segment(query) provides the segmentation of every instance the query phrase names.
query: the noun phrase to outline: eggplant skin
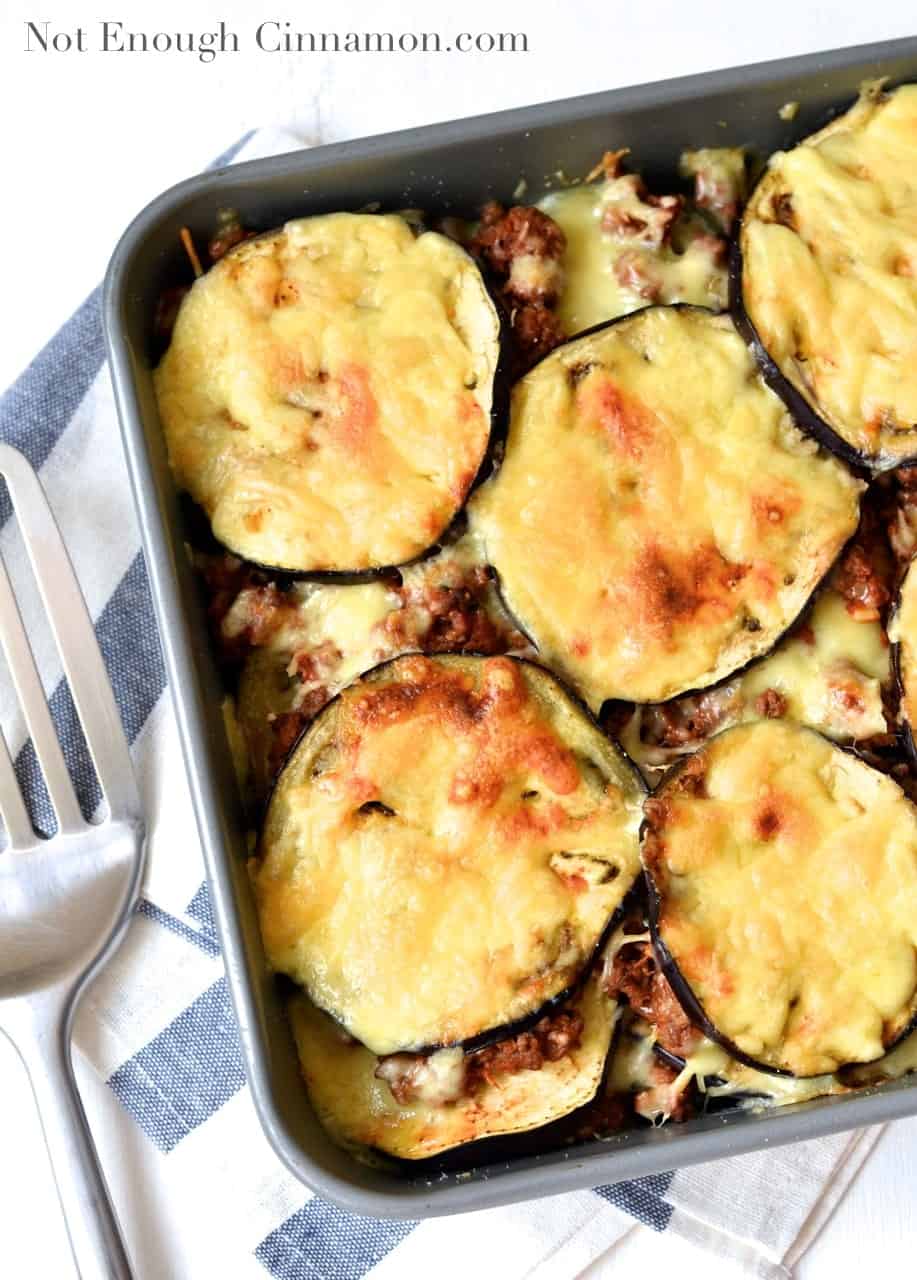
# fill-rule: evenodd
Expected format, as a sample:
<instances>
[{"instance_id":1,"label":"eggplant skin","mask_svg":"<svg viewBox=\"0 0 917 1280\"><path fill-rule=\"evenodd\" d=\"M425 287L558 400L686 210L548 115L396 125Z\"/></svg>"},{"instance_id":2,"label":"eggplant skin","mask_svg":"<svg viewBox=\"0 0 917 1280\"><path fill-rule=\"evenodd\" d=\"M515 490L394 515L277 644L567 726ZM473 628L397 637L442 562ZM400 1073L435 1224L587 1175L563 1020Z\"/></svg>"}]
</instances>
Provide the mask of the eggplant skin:
<instances>
[{"instance_id":1,"label":"eggplant skin","mask_svg":"<svg viewBox=\"0 0 917 1280\"><path fill-rule=\"evenodd\" d=\"M914 209L917 202L917 84L885 92L880 82L871 82L851 109L791 150L773 155L747 204L731 265L731 301L738 328L750 343L768 381L807 431L852 465L880 471L917 459L917 275Z\"/></svg>"},{"instance_id":2,"label":"eggplant skin","mask_svg":"<svg viewBox=\"0 0 917 1280\"><path fill-rule=\"evenodd\" d=\"M559 670L594 709L610 698L650 704L714 685L770 650L801 612L858 524L861 483L796 427L781 400L767 388L730 318L691 306L651 307L596 328L551 353L514 387L505 457L499 469L468 505L469 524L499 576L500 593L547 663Z\"/></svg>"},{"instance_id":3,"label":"eggplant skin","mask_svg":"<svg viewBox=\"0 0 917 1280\"><path fill-rule=\"evenodd\" d=\"M917 723L917 572L912 561L903 577L888 625L888 636L891 643L891 661L898 701L898 719L905 746L913 763L917 766L917 745L914 734Z\"/></svg>"},{"instance_id":4,"label":"eggplant skin","mask_svg":"<svg viewBox=\"0 0 917 1280\"><path fill-rule=\"evenodd\" d=\"M638 837L644 788L635 768L548 671L521 659L409 655L387 662L348 687L324 708L296 744L274 786L262 831L254 883L268 961L305 988L311 999L377 1055L485 1041L490 1034L552 1005L585 972L603 935L639 873Z\"/></svg>"},{"instance_id":5,"label":"eggplant skin","mask_svg":"<svg viewBox=\"0 0 917 1280\"><path fill-rule=\"evenodd\" d=\"M180 486L205 510L217 542L256 565L291 574L331 575L346 580L414 560L437 544L487 467L493 425L503 394L501 320L477 265L460 245L433 231L418 235L396 215L338 213L301 219L239 245L196 282L179 310L171 344L153 377L172 469Z\"/></svg>"},{"instance_id":6,"label":"eggplant skin","mask_svg":"<svg viewBox=\"0 0 917 1280\"><path fill-rule=\"evenodd\" d=\"M894 781L809 729L777 721L765 721L724 731L669 774L645 806L642 853L650 900L650 926L658 961L690 1019L741 1063L776 1075L818 1076L881 1057L916 1024L917 998L917 811Z\"/></svg>"}]
</instances>

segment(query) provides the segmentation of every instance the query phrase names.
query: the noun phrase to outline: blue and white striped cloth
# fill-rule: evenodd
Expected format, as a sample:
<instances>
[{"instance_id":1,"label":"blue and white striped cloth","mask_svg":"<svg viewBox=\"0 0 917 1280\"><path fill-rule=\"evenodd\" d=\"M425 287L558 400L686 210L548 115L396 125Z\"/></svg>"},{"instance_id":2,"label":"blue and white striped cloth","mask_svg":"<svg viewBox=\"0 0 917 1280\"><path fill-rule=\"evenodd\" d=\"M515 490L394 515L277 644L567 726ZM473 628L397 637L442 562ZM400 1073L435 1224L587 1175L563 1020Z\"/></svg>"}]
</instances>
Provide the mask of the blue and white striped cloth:
<instances>
[{"instance_id":1,"label":"blue and white striped cloth","mask_svg":"<svg viewBox=\"0 0 917 1280\"><path fill-rule=\"evenodd\" d=\"M818 1232L879 1134L872 1130L533 1203L420 1224L376 1221L347 1214L313 1196L281 1167L260 1131L248 1094L165 679L107 372L96 289L0 400L0 438L18 446L39 470L80 576L133 748L150 826L150 865L142 901L126 942L85 1001L77 1027L77 1045L144 1135L130 1149L135 1167L108 1168L110 1181L124 1180L148 1205L169 1205L170 1221L180 1220L168 1266L170 1280L220 1275L236 1280L373 1279L500 1274L506 1280L568 1280L590 1266L590 1276L614 1271L614 1245L638 1223L655 1232L671 1231L734 1261L743 1274L782 1278ZM87 809L99 796L53 645L27 607L24 616L49 688L65 751ZM0 717L10 730L17 771L40 819L46 805L31 746L9 690L0 684ZM5 492L0 492L0 548L15 580L25 582L23 556ZM290 136L264 131L244 139L217 163L266 155L298 145ZM161 1280L162 1270L137 1257L139 1280Z\"/></svg>"}]
</instances>

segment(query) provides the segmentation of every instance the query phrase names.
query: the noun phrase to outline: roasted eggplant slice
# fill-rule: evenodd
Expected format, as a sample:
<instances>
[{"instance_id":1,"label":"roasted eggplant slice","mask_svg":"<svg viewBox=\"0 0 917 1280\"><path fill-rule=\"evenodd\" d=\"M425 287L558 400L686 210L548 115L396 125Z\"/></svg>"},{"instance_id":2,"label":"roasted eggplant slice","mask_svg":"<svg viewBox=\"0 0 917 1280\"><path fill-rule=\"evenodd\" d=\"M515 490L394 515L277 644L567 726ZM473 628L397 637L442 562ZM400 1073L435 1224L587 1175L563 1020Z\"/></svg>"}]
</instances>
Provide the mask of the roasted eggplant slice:
<instances>
[{"instance_id":1,"label":"roasted eggplant slice","mask_svg":"<svg viewBox=\"0 0 917 1280\"><path fill-rule=\"evenodd\" d=\"M642 850L651 892L651 924L658 960L687 1012L705 1033L750 1066L804 1077L833 1072L842 1064L876 1060L909 1029L917 1010L917 812L894 781L807 729L773 720L726 730L672 772L647 804Z\"/></svg>"},{"instance_id":2,"label":"roasted eggplant slice","mask_svg":"<svg viewBox=\"0 0 917 1280\"><path fill-rule=\"evenodd\" d=\"M568 1005L569 1012L581 1025L576 1045L570 1052L516 1069L501 1069L499 1061L476 1070L474 1053L466 1055L458 1046L434 1052L416 1066L414 1087L397 1102L389 1082L399 1064L379 1058L348 1035L304 996L295 997L289 1010L309 1095L319 1120L336 1142L412 1160L430 1157L477 1139L526 1132L563 1117L593 1099L601 1080L617 1013L616 1003L603 993L598 977L592 976Z\"/></svg>"},{"instance_id":3,"label":"roasted eggplant slice","mask_svg":"<svg viewBox=\"0 0 917 1280\"><path fill-rule=\"evenodd\" d=\"M815 436L848 459L882 470L917 457L917 87L909 84L888 94L872 83L848 112L788 152L773 155L748 204L740 232L741 274L735 297L741 321L776 389L794 406L801 399L809 409L804 422Z\"/></svg>"},{"instance_id":4,"label":"roasted eggplant slice","mask_svg":"<svg viewBox=\"0 0 917 1280\"><path fill-rule=\"evenodd\" d=\"M917 729L917 572L912 561L901 583L899 594L889 626L889 638L892 643L893 663L896 675L898 692L898 714L907 745L913 759L917 760L917 745L914 740Z\"/></svg>"},{"instance_id":5,"label":"roasted eggplant slice","mask_svg":"<svg viewBox=\"0 0 917 1280\"><path fill-rule=\"evenodd\" d=\"M417 235L400 216L342 213L302 219L236 247L195 283L179 312L170 346L154 377L172 467L179 484L205 509L219 542L254 563L295 572L361 572L410 560L434 544L464 502L488 449L501 323L478 268L462 248L436 232Z\"/></svg>"},{"instance_id":6,"label":"roasted eggplant slice","mask_svg":"<svg viewBox=\"0 0 917 1280\"><path fill-rule=\"evenodd\" d=\"M765 385L729 317L694 308L655 308L639 312L563 346L535 367L514 389L506 455L499 471L476 494L468 515L499 578L508 606L538 646L543 658L571 678L593 708L610 698L639 702L662 701L692 688L709 686L770 649L803 607L857 524L860 483L798 430L781 402Z\"/></svg>"},{"instance_id":7,"label":"roasted eggplant slice","mask_svg":"<svg viewBox=\"0 0 917 1280\"><path fill-rule=\"evenodd\" d=\"M630 763L548 671L517 659L411 656L382 665L348 688L322 711L297 746L277 781L263 827L255 884L266 950L272 966L300 983L315 1002L377 1055L459 1044L537 1013L575 984L639 871L638 837L643 786Z\"/></svg>"}]
</instances>

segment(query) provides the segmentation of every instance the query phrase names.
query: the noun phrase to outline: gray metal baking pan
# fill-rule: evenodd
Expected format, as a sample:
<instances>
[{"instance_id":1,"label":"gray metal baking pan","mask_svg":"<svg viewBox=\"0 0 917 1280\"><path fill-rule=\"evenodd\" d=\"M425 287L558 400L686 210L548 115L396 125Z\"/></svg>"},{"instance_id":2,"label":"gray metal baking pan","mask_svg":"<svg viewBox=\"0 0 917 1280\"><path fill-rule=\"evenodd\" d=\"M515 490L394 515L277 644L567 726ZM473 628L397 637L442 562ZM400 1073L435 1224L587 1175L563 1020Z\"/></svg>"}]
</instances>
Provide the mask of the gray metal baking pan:
<instances>
[{"instance_id":1,"label":"gray metal baking pan","mask_svg":"<svg viewBox=\"0 0 917 1280\"><path fill-rule=\"evenodd\" d=\"M275 982L267 971L247 878L245 827L222 722L220 686L184 544L179 504L167 463L151 382L151 320L160 289L187 274L177 232L185 224L204 242L221 207L237 208L245 225L266 229L290 217L380 203L383 208L418 206L439 211L473 211L488 197L509 201L521 177L531 200L554 173L585 174L604 150L627 145L649 181L671 182L682 147L747 144L763 155L804 136L853 99L862 79L887 75L893 82L917 79L917 37L699 75L308 150L199 175L158 196L130 225L114 252L104 286L104 320L114 386L156 611L252 1095L268 1140L289 1169L315 1191L349 1210L381 1217L418 1218L475 1209L643 1176L698 1162L917 1114L917 1079L896 1081L865 1093L823 1099L772 1112L714 1115L656 1129L643 1129L558 1152L484 1162L469 1173L398 1173L364 1166L329 1141L311 1113ZM792 123L780 119L779 108L789 101L801 104Z\"/></svg>"}]
</instances>

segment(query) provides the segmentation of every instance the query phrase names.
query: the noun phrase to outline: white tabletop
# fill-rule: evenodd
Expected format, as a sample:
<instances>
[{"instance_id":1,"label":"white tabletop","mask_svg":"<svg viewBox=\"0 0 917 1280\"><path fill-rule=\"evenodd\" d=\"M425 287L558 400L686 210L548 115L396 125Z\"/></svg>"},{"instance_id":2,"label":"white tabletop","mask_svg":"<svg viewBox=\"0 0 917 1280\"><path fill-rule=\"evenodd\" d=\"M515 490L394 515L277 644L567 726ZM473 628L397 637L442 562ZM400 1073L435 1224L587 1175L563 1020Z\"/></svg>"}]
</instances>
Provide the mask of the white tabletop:
<instances>
[{"instance_id":1,"label":"white tabletop","mask_svg":"<svg viewBox=\"0 0 917 1280\"><path fill-rule=\"evenodd\" d=\"M133 214L164 187L204 166L214 155L254 125L286 124L309 142L330 141L670 76L913 33L912 6L901 0L836 0L831 6L772 0L760 10L707 0L619 3L614 0L568 0L564 5L468 0L449 8L411 0L263 7L226 0L216 10L239 36L240 50L202 64L194 55L100 52L95 6L44 0L39 10L15 1L0 16L0 96L7 156L0 208L0 240L3 244L4 323L0 327L0 388L5 387L99 281L116 238ZM802 1279L887 1273L909 1255L917 1237L912 1205L917 1178L917 1119L891 1126L828 1226L798 1266ZM73 1273L24 1073L11 1049L0 1041L0 1275L67 1278ZM344 31L440 32L444 41L460 32L525 32L529 52L513 54L284 54L258 51L253 36L259 21L280 18L299 28ZM732 1272L684 1243L639 1229L592 1275L630 1276L642 1265L715 1280ZM122 1176L121 1213L137 1256L140 1280L158 1280L176 1274L167 1249L169 1205L148 1203L139 1184ZM132 1152L142 1140L105 1085L81 1069L84 1098L105 1161L129 1169ZM152 33L213 29L213 9L174 0L137 0L120 10L126 29ZM26 22L49 21L51 35L85 29L86 52L26 52Z\"/></svg>"}]
</instances>

